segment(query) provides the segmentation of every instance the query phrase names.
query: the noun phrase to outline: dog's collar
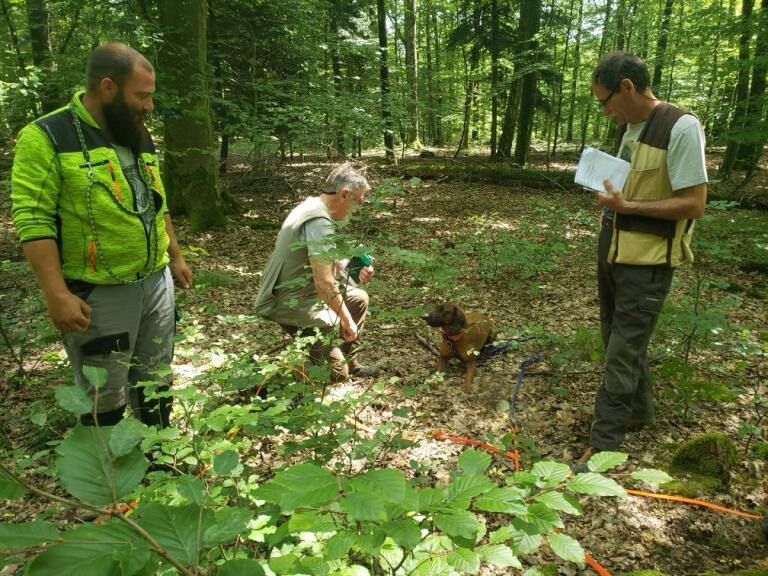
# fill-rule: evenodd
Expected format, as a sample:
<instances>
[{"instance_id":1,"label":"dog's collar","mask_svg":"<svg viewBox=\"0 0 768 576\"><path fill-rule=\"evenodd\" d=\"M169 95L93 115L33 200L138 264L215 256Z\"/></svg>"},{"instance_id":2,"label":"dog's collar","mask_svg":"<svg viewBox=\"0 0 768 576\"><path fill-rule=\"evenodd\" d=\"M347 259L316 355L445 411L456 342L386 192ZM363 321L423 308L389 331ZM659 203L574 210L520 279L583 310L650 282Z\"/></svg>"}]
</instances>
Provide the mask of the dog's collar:
<instances>
[{"instance_id":1,"label":"dog's collar","mask_svg":"<svg viewBox=\"0 0 768 576\"><path fill-rule=\"evenodd\" d=\"M445 331L442 332L443 339L446 340L453 342L457 341L463 337L464 336L464 332L463 330L452 334Z\"/></svg>"}]
</instances>

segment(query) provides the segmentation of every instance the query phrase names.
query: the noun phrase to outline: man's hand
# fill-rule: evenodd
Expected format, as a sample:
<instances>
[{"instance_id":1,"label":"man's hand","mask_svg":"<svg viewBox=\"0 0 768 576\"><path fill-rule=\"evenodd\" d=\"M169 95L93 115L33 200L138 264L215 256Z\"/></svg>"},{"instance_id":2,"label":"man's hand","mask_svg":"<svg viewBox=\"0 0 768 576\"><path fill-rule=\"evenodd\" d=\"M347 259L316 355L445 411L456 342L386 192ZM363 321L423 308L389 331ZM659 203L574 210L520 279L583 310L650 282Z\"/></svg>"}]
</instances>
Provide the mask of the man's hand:
<instances>
[{"instance_id":1,"label":"man's hand","mask_svg":"<svg viewBox=\"0 0 768 576\"><path fill-rule=\"evenodd\" d=\"M626 201L621 192L614 187L610 181L606 179L603 183L606 190L605 194L597 192L594 193L594 197L597 203L602 206L612 210L617 213L623 213L626 206Z\"/></svg>"},{"instance_id":2,"label":"man's hand","mask_svg":"<svg viewBox=\"0 0 768 576\"><path fill-rule=\"evenodd\" d=\"M179 255L170 261L169 266L172 274L181 288L187 289L192 286L192 272L190 268L186 263L183 256Z\"/></svg>"},{"instance_id":3,"label":"man's hand","mask_svg":"<svg viewBox=\"0 0 768 576\"><path fill-rule=\"evenodd\" d=\"M371 280L374 274L374 268L372 263L371 265L364 267L360 269L359 278L361 284L365 284Z\"/></svg>"},{"instance_id":4,"label":"man's hand","mask_svg":"<svg viewBox=\"0 0 768 576\"><path fill-rule=\"evenodd\" d=\"M67 292L47 299L48 312L55 327L62 332L83 332L87 330L91 322L91 307L84 301L77 296L70 292Z\"/></svg>"},{"instance_id":5,"label":"man's hand","mask_svg":"<svg viewBox=\"0 0 768 576\"><path fill-rule=\"evenodd\" d=\"M346 342L352 342L356 340L358 336L358 329L357 325L354 320L350 318L349 323L340 322L340 331L342 339Z\"/></svg>"}]
</instances>

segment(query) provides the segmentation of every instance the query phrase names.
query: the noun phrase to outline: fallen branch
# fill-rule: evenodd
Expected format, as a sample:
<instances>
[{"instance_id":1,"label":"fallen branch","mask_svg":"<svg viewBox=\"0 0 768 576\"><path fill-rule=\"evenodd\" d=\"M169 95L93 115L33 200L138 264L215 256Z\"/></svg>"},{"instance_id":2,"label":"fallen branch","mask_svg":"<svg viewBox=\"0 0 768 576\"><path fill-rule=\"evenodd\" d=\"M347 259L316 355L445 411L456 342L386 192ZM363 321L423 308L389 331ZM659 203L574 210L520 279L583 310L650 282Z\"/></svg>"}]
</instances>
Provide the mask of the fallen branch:
<instances>
[{"instance_id":1,"label":"fallen branch","mask_svg":"<svg viewBox=\"0 0 768 576\"><path fill-rule=\"evenodd\" d=\"M416 337L422 345L434 355L436 356L440 356L439 352L435 346L421 335L417 333Z\"/></svg>"}]
</instances>

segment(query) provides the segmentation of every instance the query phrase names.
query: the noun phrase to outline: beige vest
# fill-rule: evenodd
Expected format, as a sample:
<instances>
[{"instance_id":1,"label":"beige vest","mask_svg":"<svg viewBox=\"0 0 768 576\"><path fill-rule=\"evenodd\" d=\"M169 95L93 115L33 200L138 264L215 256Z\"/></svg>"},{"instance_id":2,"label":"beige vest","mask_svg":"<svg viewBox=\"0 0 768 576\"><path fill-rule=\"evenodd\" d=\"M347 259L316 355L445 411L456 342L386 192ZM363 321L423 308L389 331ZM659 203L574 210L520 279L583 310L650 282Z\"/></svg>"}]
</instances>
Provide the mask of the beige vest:
<instances>
[{"instance_id":1,"label":"beige vest","mask_svg":"<svg viewBox=\"0 0 768 576\"><path fill-rule=\"evenodd\" d=\"M334 222L320 198L315 196L307 199L293 209L284 222L278 235L273 252L264 268L261 285L256 299L255 308L257 314L284 325L303 327L319 326L324 327L332 326L336 321L335 314L326 306L317 293L315 288L306 244L300 241L300 232L303 225L312 219L321 218Z\"/></svg>"},{"instance_id":2,"label":"beige vest","mask_svg":"<svg viewBox=\"0 0 768 576\"><path fill-rule=\"evenodd\" d=\"M654 265L663 264L674 267L684 262L693 262L693 254L689 246L694 226L694 220L675 221L625 214L616 214L611 245L607 260L612 263L638 265ZM627 200L640 202L665 199L673 196L667 166L667 157L672 127L685 112L667 103L661 103L653 109L639 137L637 145L632 155L630 173L622 193Z\"/></svg>"}]
</instances>

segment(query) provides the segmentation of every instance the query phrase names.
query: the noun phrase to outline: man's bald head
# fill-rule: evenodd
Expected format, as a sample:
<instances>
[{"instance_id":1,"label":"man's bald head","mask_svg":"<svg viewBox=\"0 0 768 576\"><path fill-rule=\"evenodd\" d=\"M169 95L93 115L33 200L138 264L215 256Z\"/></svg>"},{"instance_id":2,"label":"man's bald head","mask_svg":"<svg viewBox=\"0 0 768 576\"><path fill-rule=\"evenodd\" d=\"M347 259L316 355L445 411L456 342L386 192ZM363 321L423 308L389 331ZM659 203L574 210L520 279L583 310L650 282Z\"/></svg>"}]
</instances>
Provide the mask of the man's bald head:
<instances>
[{"instance_id":1,"label":"man's bald head","mask_svg":"<svg viewBox=\"0 0 768 576\"><path fill-rule=\"evenodd\" d=\"M141 67L149 71L154 71L152 64L139 52L123 43L111 42L97 47L89 55L86 67L86 86L89 91L96 90L102 78L110 78L120 87L124 84L125 80L130 77L136 67Z\"/></svg>"}]
</instances>

